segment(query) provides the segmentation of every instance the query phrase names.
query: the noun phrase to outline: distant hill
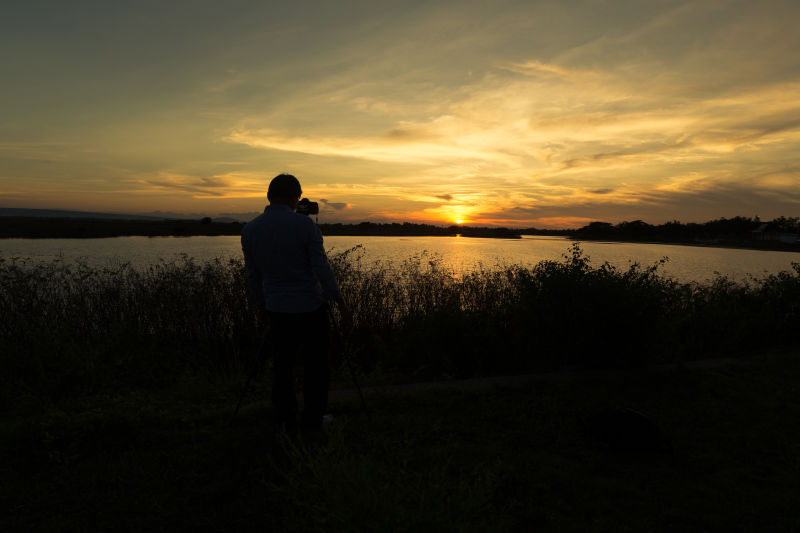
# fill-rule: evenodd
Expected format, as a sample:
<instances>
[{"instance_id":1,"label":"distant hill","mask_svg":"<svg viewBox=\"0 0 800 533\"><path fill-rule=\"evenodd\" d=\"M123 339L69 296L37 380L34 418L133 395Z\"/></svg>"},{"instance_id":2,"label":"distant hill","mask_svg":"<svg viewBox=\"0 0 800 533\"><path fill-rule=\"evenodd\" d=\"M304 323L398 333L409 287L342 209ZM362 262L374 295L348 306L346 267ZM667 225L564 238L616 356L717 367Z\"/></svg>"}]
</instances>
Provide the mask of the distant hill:
<instances>
[{"instance_id":1,"label":"distant hill","mask_svg":"<svg viewBox=\"0 0 800 533\"><path fill-rule=\"evenodd\" d=\"M45 209L7 208L0 207L0 216L13 217L61 218L109 219L161 221L166 219L166 217L161 217L129 214L111 213L101 213L63 210Z\"/></svg>"},{"instance_id":2,"label":"distant hill","mask_svg":"<svg viewBox=\"0 0 800 533\"><path fill-rule=\"evenodd\" d=\"M201 236L240 235L244 224L237 222L222 223L209 220L165 219L142 219L85 217L49 216L26 217L22 216L0 216L0 238L101 238L127 236Z\"/></svg>"},{"instance_id":3,"label":"distant hill","mask_svg":"<svg viewBox=\"0 0 800 533\"><path fill-rule=\"evenodd\" d=\"M50 209L8 208L0 207L0 217L54 218L108 219L125 220L159 221L170 220L199 220L209 215L198 213L181 213L156 211L145 214L105 213ZM247 222L258 216L261 212L249 212L247 213L222 213L212 219L216 222L224 223L239 222Z\"/></svg>"}]
</instances>

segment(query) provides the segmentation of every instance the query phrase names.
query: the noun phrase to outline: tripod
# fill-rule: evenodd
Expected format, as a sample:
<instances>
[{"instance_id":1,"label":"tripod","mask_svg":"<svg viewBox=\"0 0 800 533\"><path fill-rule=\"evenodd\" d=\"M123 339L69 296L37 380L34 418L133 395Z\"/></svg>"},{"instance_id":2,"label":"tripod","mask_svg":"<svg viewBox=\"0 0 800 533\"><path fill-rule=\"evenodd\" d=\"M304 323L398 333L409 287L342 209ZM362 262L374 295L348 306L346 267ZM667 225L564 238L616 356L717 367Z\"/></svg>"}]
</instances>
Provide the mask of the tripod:
<instances>
[{"instance_id":1,"label":"tripod","mask_svg":"<svg viewBox=\"0 0 800 533\"><path fill-rule=\"evenodd\" d=\"M360 387L354 367L348 353L349 351L349 344L342 334L341 329L337 327L336 322L330 307L328 307L328 314L338 341L342 348L342 358L347 366L355 387L358 393L364 413L366 413L368 419L370 419L370 414L365 399L362 388Z\"/></svg>"}]
</instances>

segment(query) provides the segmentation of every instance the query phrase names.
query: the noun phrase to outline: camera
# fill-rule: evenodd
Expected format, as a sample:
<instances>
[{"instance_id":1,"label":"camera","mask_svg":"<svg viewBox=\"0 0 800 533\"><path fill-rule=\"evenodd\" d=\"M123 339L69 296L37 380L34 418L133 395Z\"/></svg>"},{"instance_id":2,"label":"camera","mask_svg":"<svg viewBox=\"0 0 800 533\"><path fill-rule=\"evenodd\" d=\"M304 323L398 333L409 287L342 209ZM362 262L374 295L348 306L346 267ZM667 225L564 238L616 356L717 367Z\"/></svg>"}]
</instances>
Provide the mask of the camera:
<instances>
[{"instance_id":1,"label":"camera","mask_svg":"<svg viewBox=\"0 0 800 533\"><path fill-rule=\"evenodd\" d=\"M298 203L296 210L297 213L302 214L307 216L312 215L317 215L319 212L319 204L316 202L312 202L307 198L302 198Z\"/></svg>"}]
</instances>

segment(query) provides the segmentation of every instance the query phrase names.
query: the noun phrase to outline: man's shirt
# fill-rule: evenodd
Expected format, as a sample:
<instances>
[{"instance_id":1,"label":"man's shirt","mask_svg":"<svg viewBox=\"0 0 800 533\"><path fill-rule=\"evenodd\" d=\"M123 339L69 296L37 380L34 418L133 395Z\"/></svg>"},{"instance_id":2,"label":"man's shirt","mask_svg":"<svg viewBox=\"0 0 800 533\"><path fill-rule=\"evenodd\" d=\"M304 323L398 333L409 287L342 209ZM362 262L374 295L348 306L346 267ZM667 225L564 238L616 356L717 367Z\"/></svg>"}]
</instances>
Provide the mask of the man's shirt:
<instances>
[{"instance_id":1,"label":"man's shirt","mask_svg":"<svg viewBox=\"0 0 800 533\"><path fill-rule=\"evenodd\" d=\"M241 240L249 286L249 299L255 303L264 306L269 312L298 313L315 311L326 301L340 297L340 291L327 259L320 230L309 217L293 212L289 205L271 204L266 207L264 213L252 220L243 228Z\"/></svg>"}]
</instances>

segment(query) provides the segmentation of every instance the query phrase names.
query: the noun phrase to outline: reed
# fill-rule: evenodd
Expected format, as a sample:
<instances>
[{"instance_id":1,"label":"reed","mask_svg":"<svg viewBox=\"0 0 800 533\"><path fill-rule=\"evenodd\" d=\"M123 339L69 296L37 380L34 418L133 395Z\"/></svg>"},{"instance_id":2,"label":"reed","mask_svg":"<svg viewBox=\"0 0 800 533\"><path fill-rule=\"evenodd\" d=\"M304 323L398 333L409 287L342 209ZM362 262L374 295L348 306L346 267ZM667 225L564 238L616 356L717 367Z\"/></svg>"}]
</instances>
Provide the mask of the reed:
<instances>
[{"instance_id":1,"label":"reed","mask_svg":"<svg viewBox=\"0 0 800 533\"><path fill-rule=\"evenodd\" d=\"M800 263L790 271L737 284L721 276L709 284L681 283L660 274L661 263L619 269L607 264L594 266L576 243L560 261L544 261L531 268L509 265L455 273L436 254L422 254L398 264L365 261L361 247L330 254L330 261L355 316L351 354L364 372L382 369L428 377L480 375L573 367L627 366L658 361L732 355L773 348L797 346L800 321ZM238 259L218 259L201 263L187 256L138 269L125 262L100 268L58 260L47 263L0 257L0 342L4 347L1 363L5 394L22 391L60 396L99 392L112 387L143 386L188 373L237 371L255 348L260 329L255 310L247 301L243 262Z\"/></svg>"}]
</instances>

